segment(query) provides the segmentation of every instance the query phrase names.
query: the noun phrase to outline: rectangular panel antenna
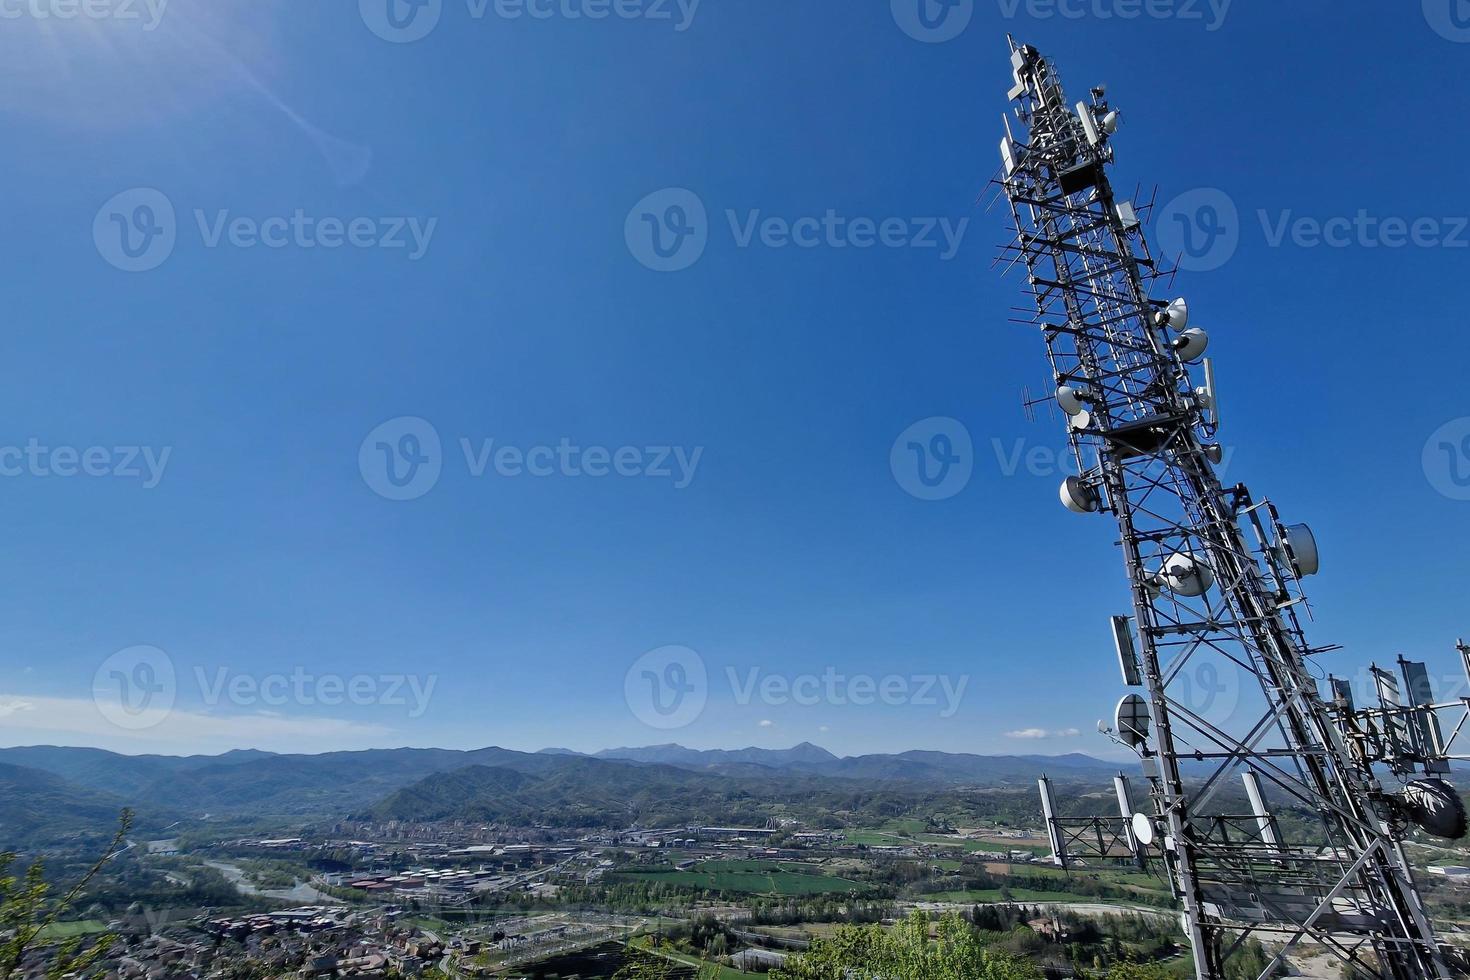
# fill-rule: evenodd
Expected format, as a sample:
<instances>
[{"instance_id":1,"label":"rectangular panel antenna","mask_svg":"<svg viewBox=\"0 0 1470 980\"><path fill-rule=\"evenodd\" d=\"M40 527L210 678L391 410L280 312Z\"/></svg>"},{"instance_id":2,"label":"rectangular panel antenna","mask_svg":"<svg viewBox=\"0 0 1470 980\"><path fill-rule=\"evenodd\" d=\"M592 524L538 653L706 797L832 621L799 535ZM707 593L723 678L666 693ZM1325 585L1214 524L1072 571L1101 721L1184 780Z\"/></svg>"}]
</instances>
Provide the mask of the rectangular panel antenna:
<instances>
[{"instance_id":1,"label":"rectangular panel antenna","mask_svg":"<svg viewBox=\"0 0 1470 980\"><path fill-rule=\"evenodd\" d=\"M1069 866L1065 847L1062 836L1056 823L1056 811L1049 778L1043 776L1038 780L1041 797L1043 814L1053 855L1053 863L1060 867L1066 868Z\"/></svg>"},{"instance_id":2,"label":"rectangular panel antenna","mask_svg":"<svg viewBox=\"0 0 1470 980\"><path fill-rule=\"evenodd\" d=\"M1111 622L1115 645L1125 685L1133 687L1143 687L1143 681L1139 659L1134 641L1130 618L1126 616L1113 616Z\"/></svg>"}]
</instances>

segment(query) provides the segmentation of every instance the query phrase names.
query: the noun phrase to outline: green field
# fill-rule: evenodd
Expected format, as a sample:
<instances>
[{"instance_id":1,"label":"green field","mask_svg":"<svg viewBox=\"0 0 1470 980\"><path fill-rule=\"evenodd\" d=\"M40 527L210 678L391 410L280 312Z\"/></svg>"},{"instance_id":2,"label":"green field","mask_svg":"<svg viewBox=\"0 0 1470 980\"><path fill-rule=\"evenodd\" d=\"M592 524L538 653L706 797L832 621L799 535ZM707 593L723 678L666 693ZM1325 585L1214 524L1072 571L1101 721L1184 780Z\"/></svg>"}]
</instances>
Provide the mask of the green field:
<instances>
[{"instance_id":1,"label":"green field","mask_svg":"<svg viewBox=\"0 0 1470 980\"><path fill-rule=\"evenodd\" d=\"M626 869L619 873L633 880L661 882L682 887L753 894L806 895L849 892L864 889L860 883L826 874L812 865L755 861L708 861L688 870L662 868L654 870Z\"/></svg>"},{"instance_id":2,"label":"green field","mask_svg":"<svg viewBox=\"0 0 1470 980\"><path fill-rule=\"evenodd\" d=\"M105 932L107 927L105 922L95 919L57 922L46 927L40 934L41 938L48 940L59 940Z\"/></svg>"},{"instance_id":3,"label":"green field","mask_svg":"<svg viewBox=\"0 0 1470 980\"><path fill-rule=\"evenodd\" d=\"M911 845L913 841L897 835L874 830L849 830L842 833L844 840L851 844L869 846L900 846Z\"/></svg>"},{"instance_id":4,"label":"green field","mask_svg":"<svg viewBox=\"0 0 1470 980\"><path fill-rule=\"evenodd\" d=\"M919 837L921 842L935 846L956 849L961 849L968 853L995 853L1003 856L1011 849L1019 850L1028 849L1022 846L1011 848L1006 845L990 842L927 834Z\"/></svg>"}]
</instances>

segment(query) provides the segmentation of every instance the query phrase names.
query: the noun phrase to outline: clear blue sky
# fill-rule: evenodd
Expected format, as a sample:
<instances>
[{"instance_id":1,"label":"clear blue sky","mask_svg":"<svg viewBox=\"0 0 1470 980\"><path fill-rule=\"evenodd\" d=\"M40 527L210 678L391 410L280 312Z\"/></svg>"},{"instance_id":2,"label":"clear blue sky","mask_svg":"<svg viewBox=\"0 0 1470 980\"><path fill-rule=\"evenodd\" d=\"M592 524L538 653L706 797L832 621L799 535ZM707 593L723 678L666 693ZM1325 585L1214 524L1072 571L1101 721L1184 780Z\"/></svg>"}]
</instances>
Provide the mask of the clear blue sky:
<instances>
[{"instance_id":1,"label":"clear blue sky","mask_svg":"<svg viewBox=\"0 0 1470 980\"><path fill-rule=\"evenodd\" d=\"M98 744L131 752L425 745L595 748L676 740L700 747L817 742L837 751L1106 751L1091 729L1121 693L1105 623L1127 600L1111 523L1063 512L1053 471L1005 473L1013 446L1060 450L1060 423L1022 417L1021 388L1050 389L1040 339L1005 320L1022 287L989 267L1007 233L1003 209L976 207L998 162L1010 31L1057 59L1074 100L1100 80L1125 113L1115 182L1158 187L1160 204L1195 188L1221 188L1238 210L1233 256L1178 281L1215 343L1236 477L1315 527L1324 555L1313 640L1348 644L1347 665L1408 652L1452 677L1452 641L1470 630L1464 601L1470 509L1449 456L1425 472L1424 447L1441 424L1470 415L1462 374L1470 348L1465 126L1470 47L1445 5L1306 2L1162 5L1201 17L1121 19L1127 0L1051 5L978 0L966 30L942 44L915 40L885 2L710 0L657 17L570 18L584 2L514 19L447 0L427 37L392 44L381 4L171 0L157 21L39 18L29 6L3 26L3 154L4 386L0 495L8 527L0 576L0 742ZM510 446L703 449L686 487L662 477L471 474L459 439ZM825 217L969 220L957 250L741 245L729 219ZM970 678L956 713L937 705L739 703L728 673L797 679L831 669L843 675ZM708 705L688 727L659 731L629 709L624 679L645 652L677 643L697 651L709 672ZM934 416L959 419L973 440L970 483L946 500L920 500L893 476L889 450L908 425ZM410 217L428 240L405 248L245 247L249 228L207 245L220 220L287 218L370 218L369 239ZM665 188L687 188L707 210L704 254L682 271L656 272L634 255L640 200ZM169 718L141 730L106 721L104 662L136 644L164 650L176 676ZM362 443L380 422L422 417L441 439L438 482L414 500L389 500ZM267 704L248 685L291 674L433 679L428 704L327 704L320 687ZM1351 218L1431 219L1440 244L1338 247L1270 237L1280 220ZM64 476L23 453L30 442L82 451L149 448L160 476ZM155 269L130 273L117 233L161 227L134 188L156 189L176 211L172 249ZM240 677L236 696L210 697L210 685Z\"/></svg>"}]
</instances>

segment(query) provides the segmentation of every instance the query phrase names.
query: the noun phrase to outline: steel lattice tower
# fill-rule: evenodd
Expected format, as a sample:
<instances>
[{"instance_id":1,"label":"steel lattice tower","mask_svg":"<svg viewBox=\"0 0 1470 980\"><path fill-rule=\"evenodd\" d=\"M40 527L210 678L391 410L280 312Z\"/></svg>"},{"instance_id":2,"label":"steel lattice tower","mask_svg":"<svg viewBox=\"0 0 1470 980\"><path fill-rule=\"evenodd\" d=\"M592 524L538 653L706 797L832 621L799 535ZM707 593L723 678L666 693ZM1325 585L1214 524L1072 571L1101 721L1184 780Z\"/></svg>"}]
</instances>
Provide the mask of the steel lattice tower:
<instances>
[{"instance_id":1,"label":"steel lattice tower","mask_svg":"<svg viewBox=\"0 0 1470 980\"><path fill-rule=\"evenodd\" d=\"M1401 842L1409 820L1403 799L1384 791L1370 760L1342 728L1351 706L1324 700L1308 667L1319 650L1309 646L1298 615L1306 608L1300 580L1317 569L1316 544L1305 525L1284 525L1271 504L1221 480L1213 370L1192 371L1209 339L1189 326L1187 303L1153 295L1173 274L1151 255L1142 220L1149 208L1116 197L1108 178L1117 117L1098 88L1087 103L1069 106L1056 71L1034 48L1011 41L1014 112L1007 116L1000 183L1013 213L1018 238L1004 253L1026 269L1036 311L1025 318L1043 335L1080 473L1062 484L1062 501L1071 511L1110 513L1117 521L1132 596L1133 616L1113 620L1125 679L1144 689L1120 705L1117 737L1141 756L1149 799L1131 822L1127 782L1120 778L1121 828L1104 834L1101 819L1058 819L1043 780L1044 801L1058 863L1067 864L1066 842L1086 838L1100 853L1161 860L1184 914L1200 980L1222 978L1225 959L1251 935L1286 944L1262 977L1271 976L1289 950L1305 940L1332 952L1353 976L1407 978L1452 976L1417 891ZM1250 691L1249 705L1226 719L1207 717L1180 688L1202 657L1230 665ZM1268 807L1305 815L1289 834ZM1245 779L1246 804L1233 775Z\"/></svg>"}]
</instances>

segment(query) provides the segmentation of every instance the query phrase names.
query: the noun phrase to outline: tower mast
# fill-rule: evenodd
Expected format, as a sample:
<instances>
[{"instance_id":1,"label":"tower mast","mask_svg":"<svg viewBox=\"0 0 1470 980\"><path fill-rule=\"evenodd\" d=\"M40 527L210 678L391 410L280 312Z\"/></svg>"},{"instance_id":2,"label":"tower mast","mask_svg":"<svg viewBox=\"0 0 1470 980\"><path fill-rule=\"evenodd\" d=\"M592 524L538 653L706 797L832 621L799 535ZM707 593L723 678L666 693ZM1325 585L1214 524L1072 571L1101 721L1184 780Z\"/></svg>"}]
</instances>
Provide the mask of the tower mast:
<instances>
[{"instance_id":1,"label":"tower mast","mask_svg":"<svg viewBox=\"0 0 1470 980\"><path fill-rule=\"evenodd\" d=\"M1161 857L1183 911L1199 980L1223 979L1225 959L1252 934L1284 944L1263 979L1303 940L1330 951L1353 977L1451 977L1402 848L1404 804L1385 792L1365 755L1344 737L1340 711L1324 701L1307 666L1313 654L1298 618L1305 605L1301 579L1318 571L1317 544L1306 525L1285 525L1270 502L1220 480L1219 404L1210 364L1199 366L1210 340L1191 323L1188 303L1154 295L1167 275L1150 251L1137 204L1116 197L1108 177L1118 116L1098 87L1087 101L1069 105L1054 66L1032 47L1011 41L1013 115L1006 117L1001 186L1011 206L1017 237L1006 251L1023 264L1080 473L1062 483L1061 502L1076 513L1109 513L1117 522L1132 600L1132 615L1114 621L1126 681L1144 688L1119 706L1119 737L1139 753L1149 794L1124 834L1140 858ZM1241 679L1246 692L1228 719L1212 715L1189 688L1205 663ZM1266 800L1304 816L1310 827L1282 834ZM1243 776L1249 804L1226 789Z\"/></svg>"}]
</instances>

